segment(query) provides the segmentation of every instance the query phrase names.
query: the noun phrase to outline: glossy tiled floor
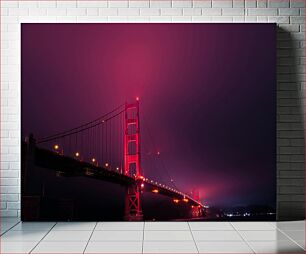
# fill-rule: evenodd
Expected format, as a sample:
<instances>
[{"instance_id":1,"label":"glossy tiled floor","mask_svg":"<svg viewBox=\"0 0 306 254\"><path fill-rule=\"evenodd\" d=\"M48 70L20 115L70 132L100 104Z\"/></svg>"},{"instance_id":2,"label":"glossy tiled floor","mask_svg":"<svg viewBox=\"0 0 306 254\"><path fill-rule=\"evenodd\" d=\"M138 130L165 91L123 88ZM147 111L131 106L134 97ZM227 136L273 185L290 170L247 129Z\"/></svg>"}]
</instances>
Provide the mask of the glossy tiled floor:
<instances>
[{"instance_id":1,"label":"glossy tiled floor","mask_svg":"<svg viewBox=\"0 0 306 254\"><path fill-rule=\"evenodd\" d=\"M279 222L166 222L68 222L37 222L33 223L27 222L23 223L15 219L1 218L1 253L288 253L305 253L305 221Z\"/></svg>"}]
</instances>

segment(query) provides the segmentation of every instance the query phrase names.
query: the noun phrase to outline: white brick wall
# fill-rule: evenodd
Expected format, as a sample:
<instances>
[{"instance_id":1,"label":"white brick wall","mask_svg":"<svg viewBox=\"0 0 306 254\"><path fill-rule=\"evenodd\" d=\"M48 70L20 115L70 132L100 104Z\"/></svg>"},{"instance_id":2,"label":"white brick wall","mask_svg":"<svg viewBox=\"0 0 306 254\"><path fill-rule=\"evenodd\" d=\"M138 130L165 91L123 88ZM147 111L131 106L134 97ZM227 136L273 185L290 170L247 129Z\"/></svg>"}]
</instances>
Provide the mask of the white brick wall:
<instances>
[{"instance_id":1,"label":"white brick wall","mask_svg":"<svg viewBox=\"0 0 306 254\"><path fill-rule=\"evenodd\" d=\"M279 27L278 36L278 123L277 127L278 139L277 154L278 168L277 176L278 182L278 206L279 218L294 218L298 216L304 216L304 134L302 106L305 76L305 0L299 0L172 0L128 0L120 1L116 0L102 1L15 1L1 0L1 7L1 173L0 177L1 189L1 216L20 216L20 78L20 22L27 22L185 22L277 22Z\"/></svg>"}]
</instances>

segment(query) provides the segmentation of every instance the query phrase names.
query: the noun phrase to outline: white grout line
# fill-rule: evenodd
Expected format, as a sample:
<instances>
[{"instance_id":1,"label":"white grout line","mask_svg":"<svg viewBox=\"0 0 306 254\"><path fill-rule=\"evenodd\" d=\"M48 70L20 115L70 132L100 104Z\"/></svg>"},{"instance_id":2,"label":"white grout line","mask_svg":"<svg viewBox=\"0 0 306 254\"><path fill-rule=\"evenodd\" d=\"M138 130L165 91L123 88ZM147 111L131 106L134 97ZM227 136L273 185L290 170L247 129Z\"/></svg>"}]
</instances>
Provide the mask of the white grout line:
<instances>
[{"instance_id":1,"label":"white grout line","mask_svg":"<svg viewBox=\"0 0 306 254\"><path fill-rule=\"evenodd\" d=\"M239 236L240 236L243 241L244 242L248 245L247 246L251 249L253 253L257 253L255 251L252 247L248 242L249 241L246 241L240 233L234 226L232 223L233 222L229 222L231 226L232 226L235 231L236 232L237 232Z\"/></svg>"},{"instance_id":2,"label":"white grout line","mask_svg":"<svg viewBox=\"0 0 306 254\"><path fill-rule=\"evenodd\" d=\"M278 228L276 229L282 233L293 242L304 250L305 250L305 247L302 246L298 243L292 238L288 235L284 232L286 231L282 231L282 230Z\"/></svg>"},{"instance_id":3,"label":"white grout line","mask_svg":"<svg viewBox=\"0 0 306 254\"><path fill-rule=\"evenodd\" d=\"M190 232L192 236L192 238L196 247L197 253L201 253L200 252L198 248L197 243L194 238L193 233L190 226L189 222L187 222Z\"/></svg>"},{"instance_id":4,"label":"white grout line","mask_svg":"<svg viewBox=\"0 0 306 254\"><path fill-rule=\"evenodd\" d=\"M30 252L29 250L29 253L33 253L31 252L34 251L34 250L39 244L50 232L55 226L57 223L57 221L49 230L38 242L31 250Z\"/></svg>"},{"instance_id":5,"label":"white grout line","mask_svg":"<svg viewBox=\"0 0 306 254\"><path fill-rule=\"evenodd\" d=\"M88 245L93 234L98 223L97 221L94 227L88 240L84 249L83 254L84 254Z\"/></svg>"}]
</instances>

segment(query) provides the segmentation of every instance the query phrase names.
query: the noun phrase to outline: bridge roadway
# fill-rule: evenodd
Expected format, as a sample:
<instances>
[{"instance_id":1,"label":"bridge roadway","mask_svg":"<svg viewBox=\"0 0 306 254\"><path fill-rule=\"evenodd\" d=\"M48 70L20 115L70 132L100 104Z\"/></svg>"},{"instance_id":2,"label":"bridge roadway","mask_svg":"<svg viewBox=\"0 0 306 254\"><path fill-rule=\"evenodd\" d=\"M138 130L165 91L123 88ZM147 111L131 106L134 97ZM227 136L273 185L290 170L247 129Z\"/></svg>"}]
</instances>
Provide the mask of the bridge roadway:
<instances>
[{"instance_id":1,"label":"bridge roadway","mask_svg":"<svg viewBox=\"0 0 306 254\"><path fill-rule=\"evenodd\" d=\"M96 166L90 163L83 161L78 160L74 158L63 155L57 153L43 148L35 147L35 158L34 160L36 165L45 168L55 171L58 176L72 177L77 176L82 176L112 182L117 184L126 185L132 184L138 182L143 185L142 191L151 192L162 195L167 196L173 199L176 203L184 202L188 203L192 206L198 206L204 209L204 205L199 202L195 200L190 196L175 189L153 180L143 177L136 178L122 174L119 170L113 170L106 167Z\"/></svg>"}]
</instances>

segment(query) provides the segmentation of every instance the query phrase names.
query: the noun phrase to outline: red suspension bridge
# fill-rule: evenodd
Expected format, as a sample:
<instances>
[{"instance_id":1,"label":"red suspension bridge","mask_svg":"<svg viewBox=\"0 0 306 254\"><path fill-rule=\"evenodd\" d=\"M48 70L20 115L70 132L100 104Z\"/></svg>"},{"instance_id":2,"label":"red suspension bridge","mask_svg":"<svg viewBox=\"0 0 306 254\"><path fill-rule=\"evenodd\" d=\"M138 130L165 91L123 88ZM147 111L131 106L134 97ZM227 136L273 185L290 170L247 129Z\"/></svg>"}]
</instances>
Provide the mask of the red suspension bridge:
<instances>
[{"instance_id":1,"label":"red suspension bridge","mask_svg":"<svg viewBox=\"0 0 306 254\"><path fill-rule=\"evenodd\" d=\"M133 221L143 219L143 215L141 201L141 196L143 192L151 192L157 195L164 195L170 197L172 201L179 206L180 204L189 205L192 217L203 217L205 208L200 199L199 194L196 190L189 194L183 192L178 189L164 164L163 168L169 179L169 183L158 181L153 179L147 178L142 167L141 160L140 118L139 113L139 100L137 97L135 102L122 104L106 114L94 120L81 125L77 127L36 140L31 135L27 140L27 150L24 162L25 167L29 167L31 163L40 166L50 169L55 170L57 175L62 176L84 176L111 182L118 184L122 184L126 186L125 203L125 220ZM160 155L157 150L157 155Z\"/></svg>"}]
</instances>

